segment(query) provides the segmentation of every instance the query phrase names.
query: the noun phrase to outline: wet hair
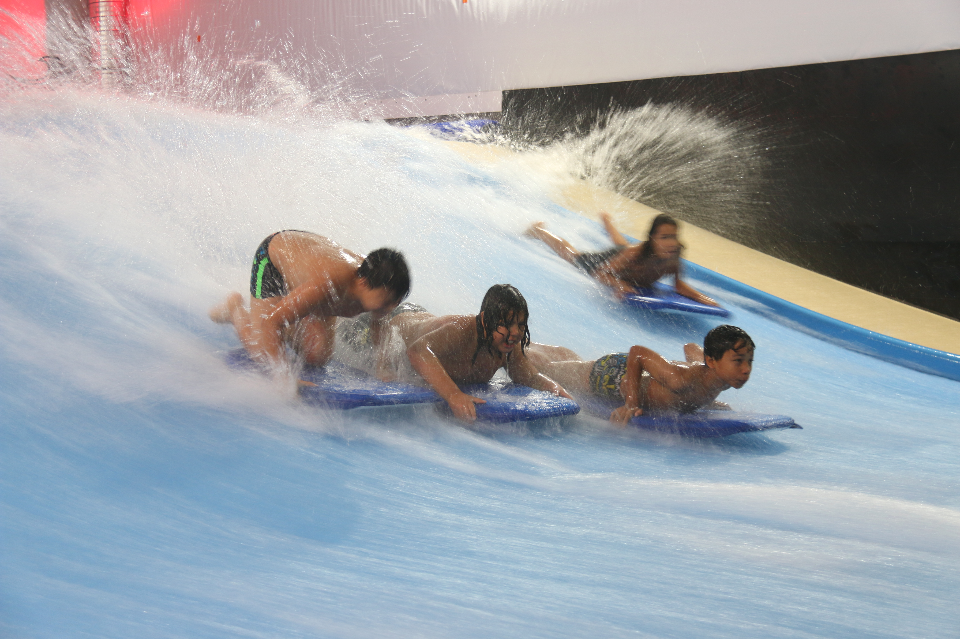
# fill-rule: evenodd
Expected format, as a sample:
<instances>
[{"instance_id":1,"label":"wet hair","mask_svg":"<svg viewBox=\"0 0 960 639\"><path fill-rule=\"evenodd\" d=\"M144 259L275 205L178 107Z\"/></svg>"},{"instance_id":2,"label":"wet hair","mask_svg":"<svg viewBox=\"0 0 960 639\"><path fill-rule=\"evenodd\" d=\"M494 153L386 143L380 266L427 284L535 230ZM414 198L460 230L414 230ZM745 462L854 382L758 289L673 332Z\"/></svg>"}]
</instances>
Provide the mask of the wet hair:
<instances>
[{"instance_id":1,"label":"wet hair","mask_svg":"<svg viewBox=\"0 0 960 639\"><path fill-rule=\"evenodd\" d=\"M647 240L643 245L640 255L640 259L648 258L653 255L653 246L652 239L654 234L656 233L660 226L669 225L679 228L677 220L668 214L659 214L654 219L649 230ZM682 251L684 247L680 244L680 250Z\"/></svg>"},{"instance_id":2,"label":"wet hair","mask_svg":"<svg viewBox=\"0 0 960 639\"><path fill-rule=\"evenodd\" d=\"M755 345L751 337L742 329L738 327L730 325L720 325L709 331L704 340L704 356L716 360L721 359L727 350L735 350L748 346L755 349Z\"/></svg>"},{"instance_id":3,"label":"wet hair","mask_svg":"<svg viewBox=\"0 0 960 639\"><path fill-rule=\"evenodd\" d=\"M394 295L394 299L399 302L406 298L410 289L410 278L408 266L402 254L398 251L387 248L380 248L368 254L356 271L359 278L363 278L371 289L385 287Z\"/></svg>"},{"instance_id":4,"label":"wet hair","mask_svg":"<svg viewBox=\"0 0 960 639\"><path fill-rule=\"evenodd\" d=\"M493 354L493 335L500 326L508 326L521 316L524 320L521 324L520 348L522 353L531 340L530 333L526 321L529 317L527 304L521 293L514 286L507 284L496 284L489 288L482 301L480 312L476 317L476 323L478 339L477 348L473 357L474 362L482 347L486 346L489 353Z\"/></svg>"}]
</instances>

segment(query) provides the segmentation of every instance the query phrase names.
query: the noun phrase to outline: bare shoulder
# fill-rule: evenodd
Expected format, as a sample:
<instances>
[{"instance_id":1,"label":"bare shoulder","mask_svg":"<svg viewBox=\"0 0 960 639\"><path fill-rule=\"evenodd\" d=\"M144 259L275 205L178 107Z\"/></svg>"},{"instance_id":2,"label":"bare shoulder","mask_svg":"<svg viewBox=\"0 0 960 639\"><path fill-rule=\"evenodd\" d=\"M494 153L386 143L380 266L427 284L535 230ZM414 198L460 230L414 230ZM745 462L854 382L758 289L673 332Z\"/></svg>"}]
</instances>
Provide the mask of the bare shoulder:
<instances>
[{"instance_id":1,"label":"bare shoulder","mask_svg":"<svg viewBox=\"0 0 960 639\"><path fill-rule=\"evenodd\" d=\"M401 332L407 345L427 336L431 342L452 346L462 342L473 342L476 338L476 324L474 316L453 315L437 316L424 313L422 314L410 314L409 319L402 320ZM398 319L405 318L402 314Z\"/></svg>"},{"instance_id":2,"label":"bare shoulder","mask_svg":"<svg viewBox=\"0 0 960 639\"><path fill-rule=\"evenodd\" d=\"M332 263L340 262L350 264L353 268L357 267L362 260L362 256L344 247L327 237L303 231L282 231L270 242L270 249L271 255L284 256L288 258L299 259L309 258L323 260Z\"/></svg>"},{"instance_id":3,"label":"bare shoulder","mask_svg":"<svg viewBox=\"0 0 960 639\"><path fill-rule=\"evenodd\" d=\"M700 345L693 343L686 343L683 348L684 355L687 363L702 363L704 359L704 353L702 348Z\"/></svg>"},{"instance_id":4,"label":"bare shoulder","mask_svg":"<svg viewBox=\"0 0 960 639\"><path fill-rule=\"evenodd\" d=\"M362 261L361 256L343 247L326 237L301 231L283 231L270 242L270 257L276 264L291 288L314 282L333 282L341 285L355 277L356 271Z\"/></svg>"},{"instance_id":5,"label":"bare shoulder","mask_svg":"<svg viewBox=\"0 0 960 639\"><path fill-rule=\"evenodd\" d=\"M656 376L674 375L675 383L679 383L684 386L697 382L707 368L705 365L683 361L669 360L662 358L659 371L655 369L650 371Z\"/></svg>"},{"instance_id":6,"label":"bare shoulder","mask_svg":"<svg viewBox=\"0 0 960 639\"><path fill-rule=\"evenodd\" d=\"M688 383L699 383L703 381L711 370L702 362L674 362Z\"/></svg>"}]
</instances>

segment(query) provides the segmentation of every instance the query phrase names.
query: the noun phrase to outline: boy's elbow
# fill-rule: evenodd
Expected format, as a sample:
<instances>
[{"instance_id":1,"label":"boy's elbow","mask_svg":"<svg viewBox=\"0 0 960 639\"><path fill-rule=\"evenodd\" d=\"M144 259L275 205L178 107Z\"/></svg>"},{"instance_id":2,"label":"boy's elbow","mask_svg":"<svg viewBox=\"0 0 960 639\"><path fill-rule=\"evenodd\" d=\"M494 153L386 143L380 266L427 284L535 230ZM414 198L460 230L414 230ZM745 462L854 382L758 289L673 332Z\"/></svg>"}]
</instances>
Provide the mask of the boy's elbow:
<instances>
[{"instance_id":1,"label":"boy's elbow","mask_svg":"<svg viewBox=\"0 0 960 639\"><path fill-rule=\"evenodd\" d=\"M643 361L653 352L648 348L643 346L637 345L632 345L628 352L628 357Z\"/></svg>"}]
</instances>

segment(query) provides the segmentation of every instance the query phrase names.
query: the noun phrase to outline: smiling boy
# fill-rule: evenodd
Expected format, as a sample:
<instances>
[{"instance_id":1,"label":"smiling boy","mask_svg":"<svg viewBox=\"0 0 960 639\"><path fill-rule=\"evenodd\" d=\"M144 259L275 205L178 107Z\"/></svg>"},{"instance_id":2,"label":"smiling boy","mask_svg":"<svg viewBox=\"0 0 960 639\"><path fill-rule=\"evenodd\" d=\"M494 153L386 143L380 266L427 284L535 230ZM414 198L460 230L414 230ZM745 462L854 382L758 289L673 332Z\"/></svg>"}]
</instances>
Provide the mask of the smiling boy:
<instances>
[{"instance_id":1,"label":"smiling boy","mask_svg":"<svg viewBox=\"0 0 960 639\"><path fill-rule=\"evenodd\" d=\"M424 311L405 312L394 317L390 322L402 338L411 367L448 403L456 418L473 422L476 418L475 405L486 401L460 391L459 384L487 383L500 368L505 368L513 382L571 399L564 388L538 371L526 356L525 348L530 342L527 304L520 292L512 285L494 285L487 292L482 302L480 312L477 316L463 315L436 316Z\"/></svg>"},{"instance_id":2,"label":"smiling boy","mask_svg":"<svg viewBox=\"0 0 960 639\"><path fill-rule=\"evenodd\" d=\"M528 357L537 368L576 392L589 393L602 398L623 401L623 405L611 412L610 421L625 423L644 412L689 412L713 404L720 392L730 388L742 388L751 375L755 347L754 342L746 332L736 326L722 325L711 330L705 338L703 348L691 343L684 346L687 362L670 362L649 348L635 344L627 353L614 353L592 361L584 361L573 351L563 347L533 344L527 350Z\"/></svg>"}]
</instances>

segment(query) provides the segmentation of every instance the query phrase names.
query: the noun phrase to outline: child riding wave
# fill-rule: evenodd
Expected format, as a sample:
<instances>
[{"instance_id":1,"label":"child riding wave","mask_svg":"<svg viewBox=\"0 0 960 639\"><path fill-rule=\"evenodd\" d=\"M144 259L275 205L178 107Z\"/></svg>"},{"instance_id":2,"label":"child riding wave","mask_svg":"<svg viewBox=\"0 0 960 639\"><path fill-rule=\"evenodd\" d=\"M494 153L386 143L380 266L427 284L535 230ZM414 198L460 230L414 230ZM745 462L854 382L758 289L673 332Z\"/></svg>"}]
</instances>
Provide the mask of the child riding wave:
<instances>
[{"instance_id":1,"label":"child riding wave","mask_svg":"<svg viewBox=\"0 0 960 639\"><path fill-rule=\"evenodd\" d=\"M646 412L689 412L719 403L715 401L720 392L730 388L743 388L751 374L755 348L754 342L746 332L735 326L721 325L707 333L702 348L690 342L683 347L687 362L671 362L647 347L635 345L626 353L614 353L587 362L568 348L533 343L527 350L528 359L539 369L568 388L575 394L615 400L624 404L611 413L610 420L622 424Z\"/></svg>"},{"instance_id":2,"label":"child riding wave","mask_svg":"<svg viewBox=\"0 0 960 639\"><path fill-rule=\"evenodd\" d=\"M527 304L521 293L508 283L491 286L484 297L478 314L437 316L415 307L391 317L389 324L399 335L405 349L406 356L413 370L446 401L457 418L467 421L476 420L475 405L486 401L464 393L459 385L488 383L500 368L505 368L512 382L572 399L564 388L538 370L527 357L525 350L530 341ZM381 346L381 360L387 347L385 341Z\"/></svg>"},{"instance_id":3,"label":"child riding wave","mask_svg":"<svg viewBox=\"0 0 960 639\"><path fill-rule=\"evenodd\" d=\"M646 242L631 245L613 224L609 214L600 211L600 217L608 234L615 246L601 252L580 252L568 241L546 230L542 222L531 225L524 234L529 237L542 241L559 256L610 288L619 299L639 288L649 288L662 277L672 275L675 280L675 289L679 294L706 305L718 306L717 302L692 288L681 279L681 255L683 246L678 239L678 222L669 215L661 214L654 218Z\"/></svg>"},{"instance_id":4,"label":"child riding wave","mask_svg":"<svg viewBox=\"0 0 960 639\"><path fill-rule=\"evenodd\" d=\"M379 333L384 319L408 294L410 287L409 269L403 255L393 249L381 248L365 256L350 251L323 236L302 231L287 230L275 233L264 239L256 251L251 273L249 311L240 293L231 293L225 301L208 313L214 322L232 324L245 348L256 361L275 366L283 365L287 345L309 365L324 365L333 352L336 317L352 317L366 311L371 312L374 318L372 329L374 341L379 341Z\"/></svg>"}]
</instances>

